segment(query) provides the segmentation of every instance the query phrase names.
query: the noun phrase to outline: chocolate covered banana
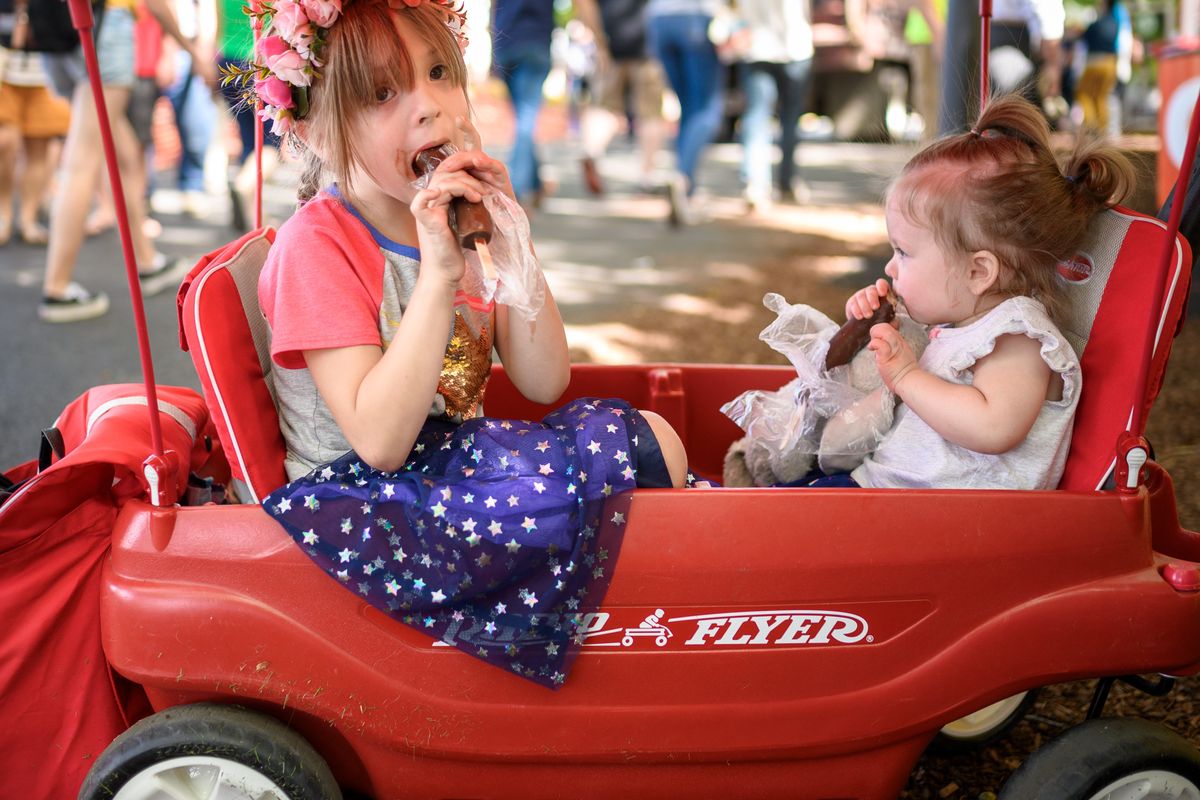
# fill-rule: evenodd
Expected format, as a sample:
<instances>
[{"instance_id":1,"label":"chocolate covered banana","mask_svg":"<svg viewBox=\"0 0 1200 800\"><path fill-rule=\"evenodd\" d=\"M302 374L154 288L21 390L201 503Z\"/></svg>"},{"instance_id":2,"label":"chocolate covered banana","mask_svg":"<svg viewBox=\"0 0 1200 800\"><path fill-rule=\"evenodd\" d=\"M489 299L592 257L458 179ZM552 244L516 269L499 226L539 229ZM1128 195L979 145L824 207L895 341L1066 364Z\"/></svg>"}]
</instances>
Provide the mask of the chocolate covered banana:
<instances>
[{"instance_id":1,"label":"chocolate covered banana","mask_svg":"<svg viewBox=\"0 0 1200 800\"><path fill-rule=\"evenodd\" d=\"M887 296L880 298L880 305L869 318L857 319L849 319L831 338L825 361L826 370L846 364L870 341L870 329L874 324L891 322L895 316L895 297L890 291Z\"/></svg>"},{"instance_id":2,"label":"chocolate covered banana","mask_svg":"<svg viewBox=\"0 0 1200 800\"><path fill-rule=\"evenodd\" d=\"M475 250L478 243L487 244L492 239L493 225L490 214L481 202L472 202L460 197L455 197L450 204L449 215L449 224L456 234L462 247L466 249ZM455 151L449 144L420 152L415 158L412 166L416 176L422 176L432 171Z\"/></svg>"}]
</instances>

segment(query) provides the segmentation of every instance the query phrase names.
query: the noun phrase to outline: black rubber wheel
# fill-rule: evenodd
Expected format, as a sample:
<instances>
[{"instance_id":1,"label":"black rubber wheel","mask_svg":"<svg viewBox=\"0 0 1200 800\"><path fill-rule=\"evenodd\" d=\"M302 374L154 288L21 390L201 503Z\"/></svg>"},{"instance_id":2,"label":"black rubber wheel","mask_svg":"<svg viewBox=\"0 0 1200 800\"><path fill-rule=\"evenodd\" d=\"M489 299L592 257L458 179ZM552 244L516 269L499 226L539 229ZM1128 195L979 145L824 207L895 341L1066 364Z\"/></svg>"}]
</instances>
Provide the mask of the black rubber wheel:
<instances>
[{"instance_id":1,"label":"black rubber wheel","mask_svg":"<svg viewBox=\"0 0 1200 800\"><path fill-rule=\"evenodd\" d=\"M932 752L945 755L974 751L980 749L1001 738L1015 725L1023 719L1036 700L1039 690L1035 688L1010 697L946 725L936 734L929 747Z\"/></svg>"},{"instance_id":2,"label":"black rubber wheel","mask_svg":"<svg viewBox=\"0 0 1200 800\"><path fill-rule=\"evenodd\" d=\"M999 800L1109 800L1116 798L1136 797L1142 800L1195 800L1200 797L1200 752L1185 739L1163 726L1138 719L1095 719L1074 727L1033 753L1005 784Z\"/></svg>"},{"instance_id":3,"label":"black rubber wheel","mask_svg":"<svg viewBox=\"0 0 1200 800\"><path fill-rule=\"evenodd\" d=\"M218 784L227 792L220 797L260 797L275 800L341 800L341 792L326 762L303 737L276 719L237 706L203 703L172 708L144 718L114 740L102 753L85 778L78 800L109 798L136 800L154 795L155 782L166 782L177 788L171 797L209 797Z\"/></svg>"}]
</instances>

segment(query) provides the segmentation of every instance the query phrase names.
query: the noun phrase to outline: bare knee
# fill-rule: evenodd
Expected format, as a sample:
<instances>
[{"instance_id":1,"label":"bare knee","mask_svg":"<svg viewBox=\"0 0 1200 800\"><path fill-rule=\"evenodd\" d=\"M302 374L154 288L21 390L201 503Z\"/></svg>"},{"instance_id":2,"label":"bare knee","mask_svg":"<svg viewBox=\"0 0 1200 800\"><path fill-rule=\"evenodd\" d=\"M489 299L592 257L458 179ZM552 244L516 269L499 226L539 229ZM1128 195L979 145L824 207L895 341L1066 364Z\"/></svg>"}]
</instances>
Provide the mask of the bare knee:
<instances>
[{"instance_id":1,"label":"bare knee","mask_svg":"<svg viewBox=\"0 0 1200 800\"><path fill-rule=\"evenodd\" d=\"M20 133L16 125L0 125L0 157L6 161L15 160L17 155L20 142Z\"/></svg>"},{"instance_id":2,"label":"bare knee","mask_svg":"<svg viewBox=\"0 0 1200 800\"><path fill-rule=\"evenodd\" d=\"M687 466L687 455L682 441L677 433L667 421L655 412L641 411L640 413L649 425L656 438L674 488L681 488L686 484Z\"/></svg>"}]
</instances>

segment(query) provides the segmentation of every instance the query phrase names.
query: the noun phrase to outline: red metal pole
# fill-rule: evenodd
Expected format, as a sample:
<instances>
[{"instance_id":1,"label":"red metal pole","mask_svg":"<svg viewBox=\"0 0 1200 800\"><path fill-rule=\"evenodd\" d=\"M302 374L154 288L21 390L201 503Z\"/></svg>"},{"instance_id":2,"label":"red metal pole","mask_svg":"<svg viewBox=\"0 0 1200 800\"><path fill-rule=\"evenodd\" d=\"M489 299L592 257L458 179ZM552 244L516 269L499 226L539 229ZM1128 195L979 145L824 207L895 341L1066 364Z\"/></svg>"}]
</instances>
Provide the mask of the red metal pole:
<instances>
[{"instance_id":1,"label":"red metal pole","mask_svg":"<svg viewBox=\"0 0 1200 800\"><path fill-rule=\"evenodd\" d=\"M92 35L94 20L88 0L68 0L73 25L79 34L96 108L121 242L133 309L137 341L149 413L152 453L162 461L164 457L162 434L158 410L157 393L146 319L142 296L117 158L99 71L97 56Z\"/></svg>"},{"instance_id":2,"label":"red metal pole","mask_svg":"<svg viewBox=\"0 0 1200 800\"><path fill-rule=\"evenodd\" d=\"M255 124L255 196L254 225L255 229L261 228L263 223L263 200L262 196L263 180L262 158L264 142L263 119L258 115L262 108L262 102L256 97L254 106ZM252 22L254 47L254 51L257 56L257 44L261 35L262 21L260 16L254 16Z\"/></svg>"},{"instance_id":3,"label":"red metal pole","mask_svg":"<svg viewBox=\"0 0 1200 800\"><path fill-rule=\"evenodd\" d=\"M992 14L992 0L980 0L981 49L980 58L981 65L980 76L980 113L986 106L989 94L990 30L990 26Z\"/></svg>"}]
</instances>

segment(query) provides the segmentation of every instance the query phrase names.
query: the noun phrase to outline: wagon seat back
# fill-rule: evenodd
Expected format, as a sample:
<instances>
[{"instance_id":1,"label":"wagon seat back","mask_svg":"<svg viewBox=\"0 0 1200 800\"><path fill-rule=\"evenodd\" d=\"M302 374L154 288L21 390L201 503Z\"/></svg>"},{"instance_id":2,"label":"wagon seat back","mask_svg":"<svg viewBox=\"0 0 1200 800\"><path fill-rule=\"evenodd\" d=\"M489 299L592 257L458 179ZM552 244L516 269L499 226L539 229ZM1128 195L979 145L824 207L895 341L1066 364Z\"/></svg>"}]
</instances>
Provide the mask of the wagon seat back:
<instances>
[{"instance_id":1,"label":"wagon seat back","mask_svg":"<svg viewBox=\"0 0 1200 800\"><path fill-rule=\"evenodd\" d=\"M1060 489L1089 491L1106 488L1116 467L1116 440L1125 429L1140 434L1152 403L1160 390L1172 342L1182 323L1190 277L1191 255L1187 240L1177 235L1172 252L1162 300L1155 298L1156 274L1168 233L1162 221L1118 206L1099 215L1092 225L1085 245L1075 257L1059 265L1059 274L1067 286L1069 311L1061 329L1082 361L1083 387L1075 421L1072 443ZM1145 386L1135 385L1149 337L1155 344ZM1139 394L1145 397L1143 419L1132 419Z\"/></svg>"},{"instance_id":2,"label":"wagon seat back","mask_svg":"<svg viewBox=\"0 0 1200 800\"><path fill-rule=\"evenodd\" d=\"M273 228L260 228L203 257L184 280L177 295L181 347L190 353L201 382L203 394L231 467L235 495L244 502L257 502L287 481L284 467L285 447L274 402L269 327L257 302L258 277L275 234Z\"/></svg>"}]
</instances>

